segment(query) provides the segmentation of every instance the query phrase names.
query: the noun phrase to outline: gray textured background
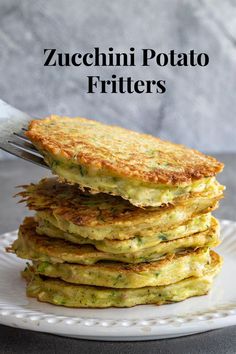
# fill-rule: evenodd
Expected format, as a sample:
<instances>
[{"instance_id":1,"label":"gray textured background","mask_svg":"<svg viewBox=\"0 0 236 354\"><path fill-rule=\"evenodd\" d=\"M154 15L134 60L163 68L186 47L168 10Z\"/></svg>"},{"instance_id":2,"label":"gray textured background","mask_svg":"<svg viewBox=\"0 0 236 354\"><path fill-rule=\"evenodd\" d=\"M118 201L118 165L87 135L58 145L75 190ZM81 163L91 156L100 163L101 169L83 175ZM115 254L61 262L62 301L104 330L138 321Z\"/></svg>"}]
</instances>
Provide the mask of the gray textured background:
<instances>
[{"instance_id":1,"label":"gray textured background","mask_svg":"<svg viewBox=\"0 0 236 354\"><path fill-rule=\"evenodd\" d=\"M126 0L107 1L103 0L20 0L0 0L0 97L18 108L37 116L42 116L53 113L84 116L111 123L116 123L150 133L209 152L228 151L236 151L235 135L236 129L236 107L235 103L236 75L236 0L197 0L193 1L175 0L149 0L144 1ZM111 46L118 51L126 51L133 45L137 50L143 48L153 48L159 51L168 51L173 48L179 51L187 51L193 48L197 51L206 51L210 57L210 64L204 68L176 68L171 67L159 68L154 65L148 68L139 67L127 68L43 67L43 49L55 47L60 51L74 52L78 51L85 52L90 51L96 45L105 51ZM86 94L87 80L85 75L98 75L108 78L113 73L122 76L131 76L135 79L166 79L168 92L162 95L152 94Z\"/></svg>"}]
</instances>

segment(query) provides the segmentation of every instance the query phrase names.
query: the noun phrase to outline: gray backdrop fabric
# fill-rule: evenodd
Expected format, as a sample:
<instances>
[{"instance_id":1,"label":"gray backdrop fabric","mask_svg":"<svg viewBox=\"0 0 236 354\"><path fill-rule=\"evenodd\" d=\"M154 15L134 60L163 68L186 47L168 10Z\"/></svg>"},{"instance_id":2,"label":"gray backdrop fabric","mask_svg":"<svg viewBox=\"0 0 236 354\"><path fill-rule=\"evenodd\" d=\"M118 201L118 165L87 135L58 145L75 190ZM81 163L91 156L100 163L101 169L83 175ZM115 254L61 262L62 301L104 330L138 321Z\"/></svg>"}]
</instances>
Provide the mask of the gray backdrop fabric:
<instances>
[{"instance_id":1,"label":"gray backdrop fabric","mask_svg":"<svg viewBox=\"0 0 236 354\"><path fill-rule=\"evenodd\" d=\"M236 129L236 107L235 103L236 75L236 11L235 0L198 0L194 1L174 0L149 0L144 1L130 0L89 0L85 1L79 0L0 0L0 98L18 108L35 116L43 116L53 113L73 116L79 115L153 134L178 143L182 143L207 152L236 151L235 135ZM174 49L179 52L194 49L199 52L207 52L211 60L207 67L158 67L154 65L145 68L140 66L123 68L69 67L43 67L43 48L54 48L63 52L90 52L96 45L106 52L111 45L117 51L128 51L132 45L137 51L143 48L152 48L160 52ZM167 83L167 92L161 95L155 94L87 94L87 75L98 75L108 79L113 73L119 76L131 76L135 79L165 79Z\"/></svg>"}]
</instances>

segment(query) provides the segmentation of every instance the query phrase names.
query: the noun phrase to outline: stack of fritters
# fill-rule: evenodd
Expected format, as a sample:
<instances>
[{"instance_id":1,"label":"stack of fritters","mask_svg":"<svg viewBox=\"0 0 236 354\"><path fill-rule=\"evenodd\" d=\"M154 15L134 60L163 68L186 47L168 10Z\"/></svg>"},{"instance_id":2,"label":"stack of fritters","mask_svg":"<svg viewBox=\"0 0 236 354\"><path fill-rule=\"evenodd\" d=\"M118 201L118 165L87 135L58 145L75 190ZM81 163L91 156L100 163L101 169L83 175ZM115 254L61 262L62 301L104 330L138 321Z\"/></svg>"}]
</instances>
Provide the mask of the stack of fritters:
<instances>
[{"instance_id":1,"label":"stack of fritters","mask_svg":"<svg viewBox=\"0 0 236 354\"><path fill-rule=\"evenodd\" d=\"M41 180L38 184L23 186L23 191L19 193L30 209L36 211L35 216L26 218L20 227L18 238L8 250L16 253L18 257L33 260L23 273L28 283L27 288L28 295L53 304L75 307L128 307L140 304L160 304L183 300L189 297L206 294L210 288L214 277L221 267L222 260L211 248L219 245L219 223L210 213L215 209L223 195L223 187L215 180L215 176L224 166L213 158L182 146L163 141L153 137L106 125L82 118L52 117L31 122L27 135L43 155L52 170L60 178L49 178Z\"/></svg>"}]
</instances>

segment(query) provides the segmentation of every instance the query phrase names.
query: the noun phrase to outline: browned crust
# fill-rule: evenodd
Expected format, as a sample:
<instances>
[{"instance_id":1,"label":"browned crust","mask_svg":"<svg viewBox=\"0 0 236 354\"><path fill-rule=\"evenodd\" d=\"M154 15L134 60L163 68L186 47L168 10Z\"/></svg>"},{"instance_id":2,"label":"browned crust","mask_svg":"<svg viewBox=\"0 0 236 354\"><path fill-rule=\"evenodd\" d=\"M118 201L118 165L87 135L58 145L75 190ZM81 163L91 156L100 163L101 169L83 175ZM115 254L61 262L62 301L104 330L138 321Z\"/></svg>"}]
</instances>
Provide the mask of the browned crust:
<instances>
[{"instance_id":1,"label":"browned crust","mask_svg":"<svg viewBox=\"0 0 236 354\"><path fill-rule=\"evenodd\" d=\"M187 197L183 197L177 201L174 205L166 205L155 208L150 208L142 209L134 206L127 201L119 197L115 197L101 193L92 195L82 191L75 185L61 183L55 178L46 178L41 180L38 184L33 184L22 186L25 190L17 194L23 198L20 202L26 202L29 210L44 211L50 214L53 214L61 218L78 226L91 226L120 225L125 222L134 224L138 222L149 221L151 227L153 220L164 213L168 212L174 208L184 208L192 202L193 207L193 216L199 213L205 213L209 212L217 207L217 201L223 197L223 193L210 198L202 193L195 193ZM208 208L197 213L194 213L194 206L198 198L205 198L210 199Z\"/></svg>"},{"instance_id":2,"label":"browned crust","mask_svg":"<svg viewBox=\"0 0 236 354\"><path fill-rule=\"evenodd\" d=\"M102 260L102 255L104 255L104 260L110 254L96 250L92 245L76 245L63 240L53 240L47 237L36 233L36 228L37 224L33 217L26 217L20 226L19 230L21 237L28 246L33 250L37 251L37 253L51 257L62 263L66 262L63 257L67 254L72 254L81 258L91 257L92 256L95 258L100 255ZM189 248L176 254L171 254L163 258L156 261L133 264L116 262L101 262L89 265L83 264L79 266L83 267L109 268L120 272L142 272L149 269L159 269L175 259L181 257L185 257L194 252L202 252L201 248L196 247L195 249ZM177 242L181 242L182 240L187 239L194 243L196 239L202 244L212 237L216 238L216 245L220 243L219 238L217 242L219 231L219 224L215 219L210 229L178 240ZM8 247L6 252L14 253L14 243L12 247ZM169 245L176 242L176 240L162 242Z\"/></svg>"},{"instance_id":3,"label":"browned crust","mask_svg":"<svg viewBox=\"0 0 236 354\"><path fill-rule=\"evenodd\" d=\"M78 117L72 118L52 115L41 120L32 120L26 133L27 137L36 145L39 150L56 158L60 158L72 161L76 164L81 164L89 168L101 171L105 174L131 179L138 180L146 183L176 185L186 183L190 183L194 180L213 176L222 171L224 165L213 157L205 155L195 150L187 148L182 145L174 144L146 134L142 134L115 126L110 126L88 119ZM98 137L99 145L94 144L93 138L99 131L103 133L102 137ZM78 128L76 132L70 134L65 131L65 127L72 129L73 125ZM83 136L80 132L87 123L90 128ZM155 165L160 167L150 168L150 161L155 161ZM154 151L154 156L150 156L147 152L149 149ZM79 152L75 153L75 149L80 146ZM163 164L168 167L163 168Z\"/></svg>"},{"instance_id":4,"label":"browned crust","mask_svg":"<svg viewBox=\"0 0 236 354\"><path fill-rule=\"evenodd\" d=\"M168 256L164 259L160 259L159 261L149 263L149 267L150 266L154 265L154 268L159 268L159 269L165 265L167 263L172 260L180 257L183 258L189 255L194 253L199 255L202 251L202 249L198 249L196 250L186 251L185 253L172 255ZM223 263L223 258L213 250L210 250L210 262L212 265L221 264ZM31 271L27 273L22 273L23 278L24 278L28 281L30 281L35 271L34 266L28 265L28 269ZM138 271L137 268L141 265L141 269L139 271L143 271L143 267L147 266L144 262L143 264L136 266L138 265L130 265L126 264L120 265L123 267L129 267L131 266L133 270L133 267L135 266L135 270ZM100 286L99 286L98 288L105 288ZM98 265L99 264L94 265L97 267Z\"/></svg>"}]
</instances>

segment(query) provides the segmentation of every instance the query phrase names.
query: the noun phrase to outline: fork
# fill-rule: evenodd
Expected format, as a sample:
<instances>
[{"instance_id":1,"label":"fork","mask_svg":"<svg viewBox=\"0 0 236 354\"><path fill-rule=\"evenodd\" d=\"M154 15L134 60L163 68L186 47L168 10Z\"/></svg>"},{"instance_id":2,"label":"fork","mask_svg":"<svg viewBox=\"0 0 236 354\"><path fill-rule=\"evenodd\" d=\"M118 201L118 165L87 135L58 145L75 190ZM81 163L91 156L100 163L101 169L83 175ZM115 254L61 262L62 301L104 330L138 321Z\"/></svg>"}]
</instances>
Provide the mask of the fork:
<instances>
[{"instance_id":1,"label":"fork","mask_svg":"<svg viewBox=\"0 0 236 354\"><path fill-rule=\"evenodd\" d=\"M36 148L29 140L24 133L27 129L28 124L32 117L25 113L11 106L2 100L0 100L0 149L4 150L4 151L23 159L29 161L42 167L49 168L45 162L42 156Z\"/></svg>"}]
</instances>

